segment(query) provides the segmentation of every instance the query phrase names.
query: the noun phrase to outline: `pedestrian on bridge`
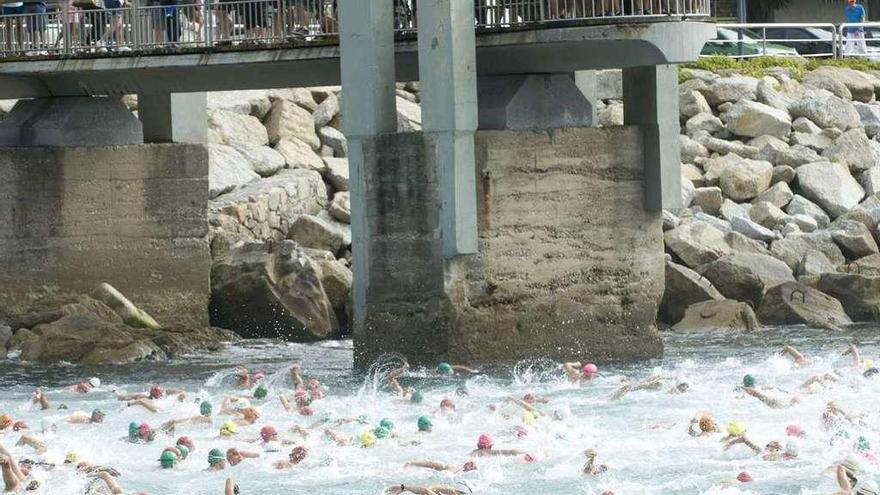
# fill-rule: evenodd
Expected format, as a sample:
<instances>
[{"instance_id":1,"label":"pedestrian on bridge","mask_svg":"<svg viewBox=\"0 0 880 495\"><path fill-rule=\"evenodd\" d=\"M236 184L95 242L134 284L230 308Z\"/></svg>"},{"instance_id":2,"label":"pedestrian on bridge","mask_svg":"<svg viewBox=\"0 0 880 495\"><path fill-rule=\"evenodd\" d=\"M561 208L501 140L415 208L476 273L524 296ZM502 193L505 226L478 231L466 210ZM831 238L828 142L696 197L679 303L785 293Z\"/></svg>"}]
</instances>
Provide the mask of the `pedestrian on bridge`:
<instances>
[{"instance_id":1,"label":"pedestrian on bridge","mask_svg":"<svg viewBox=\"0 0 880 495\"><path fill-rule=\"evenodd\" d=\"M864 27L846 27L846 42L844 48L844 55L867 55L867 48L864 36ZM847 23L856 24L866 22L866 15L864 7L855 0L847 0L847 5L844 10L844 13Z\"/></svg>"}]
</instances>

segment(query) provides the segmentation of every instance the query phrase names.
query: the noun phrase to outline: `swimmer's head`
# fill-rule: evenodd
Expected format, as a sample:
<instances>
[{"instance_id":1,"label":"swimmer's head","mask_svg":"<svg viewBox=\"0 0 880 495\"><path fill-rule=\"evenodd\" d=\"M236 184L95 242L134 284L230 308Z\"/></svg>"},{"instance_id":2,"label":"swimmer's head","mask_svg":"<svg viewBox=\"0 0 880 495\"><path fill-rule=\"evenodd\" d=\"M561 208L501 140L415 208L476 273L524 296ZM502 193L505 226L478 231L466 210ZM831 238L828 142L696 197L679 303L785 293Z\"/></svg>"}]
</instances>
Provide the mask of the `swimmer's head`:
<instances>
[{"instance_id":1,"label":"swimmer's head","mask_svg":"<svg viewBox=\"0 0 880 495\"><path fill-rule=\"evenodd\" d=\"M87 393L91 391L92 387L88 383L84 382L83 382L76 385L75 390L78 393Z\"/></svg>"},{"instance_id":2,"label":"swimmer's head","mask_svg":"<svg viewBox=\"0 0 880 495\"><path fill-rule=\"evenodd\" d=\"M147 423L143 423L138 426L138 437L143 440L151 441L155 437L155 433L151 426Z\"/></svg>"},{"instance_id":3,"label":"swimmer's head","mask_svg":"<svg viewBox=\"0 0 880 495\"><path fill-rule=\"evenodd\" d=\"M745 431L745 427L741 422L737 421L731 421L727 426L727 433L731 436L738 436L742 435Z\"/></svg>"},{"instance_id":4,"label":"swimmer's head","mask_svg":"<svg viewBox=\"0 0 880 495\"><path fill-rule=\"evenodd\" d=\"M806 434L802 427L795 424L791 424L786 427L786 435L790 437L805 438Z\"/></svg>"},{"instance_id":5,"label":"swimmer's head","mask_svg":"<svg viewBox=\"0 0 880 495\"><path fill-rule=\"evenodd\" d=\"M251 423L255 422L260 417L260 413L255 407L249 407L242 410L241 412L245 420Z\"/></svg>"},{"instance_id":6,"label":"swimmer's head","mask_svg":"<svg viewBox=\"0 0 880 495\"><path fill-rule=\"evenodd\" d=\"M391 420L387 418L383 418L379 423L379 426L385 428L390 431L394 430L395 425L394 424Z\"/></svg>"},{"instance_id":7,"label":"swimmer's head","mask_svg":"<svg viewBox=\"0 0 880 495\"><path fill-rule=\"evenodd\" d=\"M319 389L321 385L321 384L319 380L315 378L312 378L308 380L309 387L313 390Z\"/></svg>"},{"instance_id":8,"label":"swimmer's head","mask_svg":"<svg viewBox=\"0 0 880 495\"><path fill-rule=\"evenodd\" d=\"M185 459L189 456L190 450L187 446L180 444L179 443L176 447L180 453L180 457L181 459Z\"/></svg>"},{"instance_id":9,"label":"swimmer's head","mask_svg":"<svg viewBox=\"0 0 880 495\"><path fill-rule=\"evenodd\" d=\"M455 409L455 405L453 401L449 398L445 398L441 400L440 404L440 408L446 410L453 410Z\"/></svg>"},{"instance_id":10,"label":"swimmer's head","mask_svg":"<svg viewBox=\"0 0 880 495\"><path fill-rule=\"evenodd\" d=\"M848 456L841 464L845 471L848 477L852 483L857 483L857 477L862 473L863 469L861 462L854 456Z\"/></svg>"},{"instance_id":11,"label":"swimmer's head","mask_svg":"<svg viewBox=\"0 0 880 495\"><path fill-rule=\"evenodd\" d=\"M739 473L736 479L740 482L745 483L752 482L753 480L752 476L747 472L744 471Z\"/></svg>"},{"instance_id":12,"label":"swimmer's head","mask_svg":"<svg viewBox=\"0 0 880 495\"><path fill-rule=\"evenodd\" d=\"M534 394L530 393L526 393L522 398L523 402L530 404L534 404L536 402L536 398Z\"/></svg>"},{"instance_id":13,"label":"swimmer's head","mask_svg":"<svg viewBox=\"0 0 880 495\"><path fill-rule=\"evenodd\" d=\"M208 400L201 402L200 407L200 414L204 417L210 417L212 414L212 405Z\"/></svg>"},{"instance_id":14,"label":"swimmer's head","mask_svg":"<svg viewBox=\"0 0 880 495\"><path fill-rule=\"evenodd\" d=\"M383 439L389 436L391 431L384 427L380 426L373 430L373 433L377 439Z\"/></svg>"},{"instance_id":15,"label":"swimmer's head","mask_svg":"<svg viewBox=\"0 0 880 495\"><path fill-rule=\"evenodd\" d=\"M294 464L298 464L302 462L308 455L309 451L307 447L303 446L297 446L292 449L289 455L289 460Z\"/></svg>"},{"instance_id":16,"label":"swimmer's head","mask_svg":"<svg viewBox=\"0 0 880 495\"><path fill-rule=\"evenodd\" d=\"M275 428L271 426L264 426L260 431L260 435L261 439L265 442L275 440L278 434Z\"/></svg>"},{"instance_id":17,"label":"swimmer's head","mask_svg":"<svg viewBox=\"0 0 880 495\"><path fill-rule=\"evenodd\" d=\"M412 403L421 403L423 400L423 395L421 391L415 390L411 395L410 399Z\"/></svg>"},{"instance_id":18,"label":"swimmer's head","mask_svg":"<svg viewBox=\"0 0 880 495\"><path fill-rule=\"evenodd\" d=\"M166 449L161 455L159 459L160 465L163 469L169 469L174 468L177 463L178 459L176 455L172 452Z\"/></svg>"},{"instance_id":19,"label":"swimmer's head","mask_svg":"<svg viewBox=\"0 0 880 495\"><path fill-rule=\"evenodd\" d=\"M437 371L441 374L453 374L454 371L452 367L449 363L445 362L440 362L437 367Z\"/></svg>"},{"instance_id":20,"label":"swimmer's head","mask_svg":"<svg viewBox=\"0 0 880 495\"><path fill-rule=\"evenodd\" d=\"M699 427L702 432L713 432L718 430L718 427L715 421L711 416L706 415L699 418Z\"/></svg>"},{"instance_id":21,"label":"swimmer's head","mask_svg":"<svg viewBox=\"0 0 880 495\"><path fill-rule=\"evenodd\" d=\"M149 393L149 397L152 399L158 399L162 397L163 393L162 389L159 385L155 385L150 389Z\"/></svg>"},{"instance_id":22,"label":"swimmer's head","mask_svg":"<svg viewBox=\"0 0 880 495\"><path fill-rule=\"evenodd\" d=\"M259 385L258 385L254 391L253 395L255 399L260 400L264 399L267 397L268 393L268 389L265 385L261 384Z\"/></svg>"},{"instance_id":23,"label":"swimmer's head","mask_svg":"<svg viewBox=\"0 0 880 495\"><path fill-rule=\"evenodd\" d=\"M749 388L754 387L756 383L756 379L751 375L747 374L743 376L742 382L743 386Z\"/></svg>"},{"instance_id":24,"label":"swimmer's head","mask_svg":"<svg viewBox=\"0 0 880 495\"><path fill-rule=\"evenodd\" d=\"M593 363L587 363L582 367L581 371L583 376L587 378L591 378L598 373L598 367Z\"/></svg>"},{"instance_id":25,"label":"swimmer's head","mask_svg":"<svg viewBox=\"0 0 880 495\"><path fill-rule=\"evenodd\" d=\"M474 461L468 461L463 465L462 470L465 472L473 471L477 469L477 467Z\"/></svg>"},{"instance_id":26,"label":"swimmer's head","mask_svg":"<svg viewBox=\"0 0 880 495\"><path fill-rule=\"evenodd\" d=\"M690 387L690 384L686 381L681 381L676 384L675 389L676 391L680 393L684 393L688 391Z\"/></svg>"},{"instance_id":27,"label":"swimmer's head","mask_svg":"<svg viewBox=\"0 0 880 495\"><path fill-rule=\"evenodd\" d=\"M856 441L854 447L857 451L862 452L866 452L871 450L871 445L867 438L863 436L859 436Z\"/></svg>"},{"instance_id":28,"label":"swimmer's head","mask_svg":"<svg viewBox=\"0 0 880 495\"><path fill-rule=\"evenodd\" d=\"M377 439L373 432L368 431L362 433L359 437L359 442L362 447L371 447L376 444Z\"/></svg>"},{"instance_id":29,"label":"swimmer's head","mask_svg":"<svg viewBox=\"0 0 880 495\"><path fill-rule=\"evenodd\" d=\"M190 437L186 436L182 436L176 440L176 444L179 448L183 446L187 448L190 453L195 450L194 444Z\"/></svg>"},{"instance_id":30,"label":"swimmer's head","mask_svg":"<svg viewBox=\"0 0 880 495\"><path fill-rule=\"evenodd\" d=\"M66 464L70 464L78 462L79 459L78 454L74 451L70 451L66 453L64 463Z\"/></svg>"},{"instance_id":31,"label":"swimmer's head","mask_svg":"<svg viewBox=\"0 0 880 495\"><path fill-rule=\"evenodd\" d=\"M90 417L90 421L93 423L102 423L107 415L100 409L96 409L94 410L93 410Z\"/></svg>"},{"instance_id":32,"label":"swimmer's head","mask_svg":"<svg viewBox=\"0 0 880 495\"><path fill-rule=\"evenodd\" d=\"M863 361L863 364L865 368L871 368L875 366L875 363L873 359L869 358L865 358Z\"/></svg>"},{"instance_id":33,"label":"swimmer's head","mask_svg":"<svg viewBox=\"0 0 880 495\"><path fill-rule=\"evenodd\" d=\"M481 434L478 439L477 446L478 449L483 450L492 449L494 442L491 437L487 434Z\"/></svg>"},{"instance_id":34,"label":"swimmer's head","mask_svg":"<svg viewBox=\"0 0 880 495\"><path fill-rule=\"evenodd\" d=\"M225 462L226 458L225 454L219 449L214 448L210 451L208 455L208 460L209 466L213 466L212 467Z\"/></svg>"},{"instance_id":35,"label":"swimmer's head","mask_svg":"<svg viewBox=\"0 0 880 495\"><path fill-rule=\"evenodd\" d=\"M13 419L10 414L2 414L4 415L0 415L0 430L3 430L8 428L13 425Z\"/></svg>"},{"instance_id":36,"label":"swimmer's head","mask_svg":"<svg viewBox=\"0 0 880 495\"><path fill-rule=\"evenodd\" d=\"M93 377L88 380L88 384L93 388L97 388L101 386L101 382L102 383L100 379L96 377Z\"/></svg>"},{"instance_id":37,"label":"swimmer's head","mask_svg":"<svg viewBox=\"0 0 880 495\"><path fill-rule=\"evenodd\" d=\"M229 421L225 421L220 429L220 436L234 436L237 432L237 426L235 422Z\"/></svg>"},{"instance_id":38,"label":"swimmer's head","mask_svg":"<svg viewBox=\"0 0 880 495\"><path fill-rule=\"evenodd\" d=\"M128 435L130 440L137 440L139 435L139 427L138 423L134 422L131 422L128 426Z\"/></svg>"},{"instance_id":39,"label":"swimmer's head","mask_svg":"<svg viewBox=\"0 0 880 495\"><path fill-rule=\"evenodd\" d=\"M17 432L20 431L24 430L29 428L27 424L23 421L16 421L13 425L12 429Z\"/></svg>"},{"instance_id":40,"label":"swimmer's head","mask_svg":"<svg viewBox=\"0 0 880 495\"><path fill-rule=\"evenodd\" d=\"M427 416L422 416L418 418L417 423L418 430L424 432L431 431L433 425L431 419Z\"/></svg>"},{"instance_id":41,"label":"swimmer's head","mask_svg":"<svg viewBox=\"0 0 880 495\"><path fill-rule=\"evenodd\" d=\"M782 451L783 447L781 443L777 441L771 441L769 442L768 442L766 446L765 445L766 450L775 452L778 451Z\"/></svg>"}]
</instances>

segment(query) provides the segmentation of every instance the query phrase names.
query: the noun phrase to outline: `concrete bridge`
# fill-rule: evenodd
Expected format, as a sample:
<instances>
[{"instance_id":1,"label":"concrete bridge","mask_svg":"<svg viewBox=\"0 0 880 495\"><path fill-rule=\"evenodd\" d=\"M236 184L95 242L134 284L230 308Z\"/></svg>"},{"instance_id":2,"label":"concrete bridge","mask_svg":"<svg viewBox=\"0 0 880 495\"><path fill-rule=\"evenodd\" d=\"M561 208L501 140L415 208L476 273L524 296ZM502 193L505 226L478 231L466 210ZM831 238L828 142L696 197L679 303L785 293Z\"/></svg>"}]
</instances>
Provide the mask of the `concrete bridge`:
<instances>
[{"instance_id":1,"label":"concrete bridge","mask_svg":"<svg viewBox=\"0 0 880 495\"><path fill-rule=\"evenodd\" d=\"M203 245L206 162L206 91L342 84L351 182L356 360L365 364L381 353L397 351L421 361L512 359L538 355L603 359L646 357L660 352L654 321L663 285L663 254L660 209L676 207L680 200L676 64L696 59L703 44L714 35L708 1L652 0L593 2L578 0L418 0L417 13L401 19L397 0L340 0L303 0L269 1L179 6L181 19L204 19L197 37L173 40L161 37L149 7L121 8L91 22L112 30L116 11L121 35L101 41L76 42L63 11L44 24L32 15L0 17L6 42L0 64L0 98L35 98L18 104L0 129L0 166L0 177L7 177L0 206L11 220L0 220L0 302L27 284L51 282L68 285L127 269L141 282L154 306L197 314L207 303L205 289L210 263ZM625 127L592 128L596 98L594 68L623 68ZM397 133L394 81L421 81L424 132ZM112 210L122 204L138 220L122 238L109 232ZM103 96L139 94L139 121L116 99ZM238 34L237 21L253 29L258 5L264 26ZM238 13L222 37L218 17ZM35 190L47 204L28 203ZM142 143L179 143L142 148Z\"/></svg>"}]
</instances>

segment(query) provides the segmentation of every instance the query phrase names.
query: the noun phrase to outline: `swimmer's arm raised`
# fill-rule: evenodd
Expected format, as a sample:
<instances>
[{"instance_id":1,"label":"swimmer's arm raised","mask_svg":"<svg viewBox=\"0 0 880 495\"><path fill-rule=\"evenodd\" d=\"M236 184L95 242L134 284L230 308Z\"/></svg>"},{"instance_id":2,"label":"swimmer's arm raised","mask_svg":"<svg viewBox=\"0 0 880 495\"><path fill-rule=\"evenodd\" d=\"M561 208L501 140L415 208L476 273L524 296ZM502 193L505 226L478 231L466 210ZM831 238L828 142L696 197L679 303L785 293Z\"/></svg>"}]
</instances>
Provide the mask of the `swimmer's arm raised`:
<instances>
[{"instance_id":1,"label":"swimmer's arm raised","mask_svg":"<svg viewBox=\"0 0 880 495\"><path fill-rule=\"evenodd\" d=\"M563 366L566 373L571 380L580 380L581 375L579 370L582 366L580 362L564 362Z\"/></svg>"},{"instance_id":2,"label":"swimmer's arm raised","mask_svg":"<svg viewBox=\"0 0 880 495\"><path fill-rule=\"evenodd\" d=\"M440 462L432 461L412 461L404 464L404 467L419 467L436 470L437 471L452 471L455 469L451 466Z\"/></svg>"}]
</instances>

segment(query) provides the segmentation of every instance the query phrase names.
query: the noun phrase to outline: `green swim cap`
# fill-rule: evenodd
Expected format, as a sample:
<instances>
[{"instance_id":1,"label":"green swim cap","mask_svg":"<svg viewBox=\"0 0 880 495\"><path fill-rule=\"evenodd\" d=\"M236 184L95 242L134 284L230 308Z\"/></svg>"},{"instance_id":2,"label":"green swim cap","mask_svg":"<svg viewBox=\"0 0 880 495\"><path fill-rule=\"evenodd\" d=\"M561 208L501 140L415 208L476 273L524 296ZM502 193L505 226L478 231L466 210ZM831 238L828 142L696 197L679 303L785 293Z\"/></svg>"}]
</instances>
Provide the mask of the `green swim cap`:
<instances>
[{"instance_id":1,"label":"green swim cap","mask_svg":"<svg viewBox=\"0 0 880 495\"><path fill-rule=\"evenodd\" d=\"M139 437L139 424L135 422L131 422L128 427L128 436L130 440L137 440Z\"/></svg>"},{"instance_id":2,"label":"green swim cap","mask_svg":"<svg viewBox=\"0 0 880 495\"><path fill-rule=\"evenodd\" d=\"M179 444L176 447L180 452L183 459L187 458L189 454L189 449L185 445Z\"/></svg>"},{"instance_id":3,"label":"green swim cap","mask_svg":"<svg viewBox=\"0 0 880 495\"><path fill-rule=\"evenodd\" d=\"M329 412L325 412L320 415L319 420L322 423L328 423L332 420L332 416Z\"/></svg>"},{"instance_id":4,"label":"green swim cap","mask_svg":"<svg viewBox=\"0 0 880 495\"><path fill-rule=\"evenodd\" d=\"M376 438L381 439L388 437L390 435L390 431L387 428L380 426L373 430L373 434L374 434Z\"/></svg>"},{"instance_id":5,"label":"green swim cap","mask_svg":"<svg viewBox=\"0 0 880 495\"><path fill-rule=\"evenodd\" d=\"M439 372L443 374L451 374L453 373L453 369L451 365L450 364L445 362L442 362L438 364L437 368L438 372Z\"/></svg>"},{"instance_id":6,"label":"green swim cap","mask_svg":"<svg viewBox=\"0 0 880 495\"><path fill-rule=\"evenodd\" d=\"M857 439L855 446L857 450L862 452L871 450L871 446L869 441L865 437L861 436Z\"/></svg>"},{"instance_id":7,"label":"green swim cap","mask_svg":"<svg viewBox=\"0 0 880 495\"><path fill-rule=\"evenodd\" d=\"M421 403L423 399L423 395L420 391L416 391L412 393L411 398L411 402L416 403Z\"/></svg>"},{"instance_id":8,"label":"green swim cap","mask_svg":"<svg viewBox=\"0 0 880 495\"><path fill-rule=\"evenodd\" d=\"M743 378L743 386L748 387L754 387L756 383L756 382L755 378L751 375L750 374L746 374Z\"/></svg>"},{"instance_id":9,"label":"green swim cap","mask_svg":"<svg viewBox=\"0 0 880 495\"><path fill-rule=\"evenodd\" d=\"M208 401L203 401L200 405L200 414L205 417L210 417L212 414L212 404Z\"/></svg>"},{"instance_id":10,"label":"green swim cap","mask_svg":"<svg viewBox=\"0 0 880 495\"><path fill-rule=\"evenodd\" d=\"M380 421L379 425L384 428L385 428L390 431L393 431L395 426L393 422L389 419L388 418L384 418Z\"/></svg>"},{"instance_id":11,"label":"green swim cap","mask_svg":"<svg viewBox=\"0 0 880 495\"><path fill-rule=\"evenodd\" d=\"M365 414L362 414L357 417L358 421L362 423L365 423L369 421L369 416Z\"/></svg>"},{"instance_id":12,"label":"green swim cap","mask_svg":"<svg viewBox=\"0 0 880 495\"><path fill-rule=\"evenodd\" d=\"M172 451L166 451L161 454L160 460L160 464L163 469L168 469L172 468L176 465L177 461L177 457Z\"/></svg>"},{"instance_id":13,"label":"green swim cap","mask_svg":"<svg viewBox=\"0 0 880 495\"><path fill-rule=\"evenodd\" d=\"M268 394L268 390L266 386L262 384L260 384L255 390L253 395L255 399L261 400L265 398Z\"/></svg>"},{"instance_id":14,"label":"green swim cap","mask_svg":"<svg viewBox=\"0 0 880 495\"><path fill-rule=\"evenodd\" d=\"M431 419L427 416L422 416L418 418L417 423L419 431L428 431L433 427Z\"/></svg>"},{"instance_id":15,"label":"green swim cap","mask_svg":"<svg viewBox=\"0 0 880 495\"><path fill-rule=\"evenodd\" d=\"M226 460L225 454L219 449L214 448L210 451L208 455L208 460L209 466L214 466L221 462Z\"/></svg>"}]
</instances>

